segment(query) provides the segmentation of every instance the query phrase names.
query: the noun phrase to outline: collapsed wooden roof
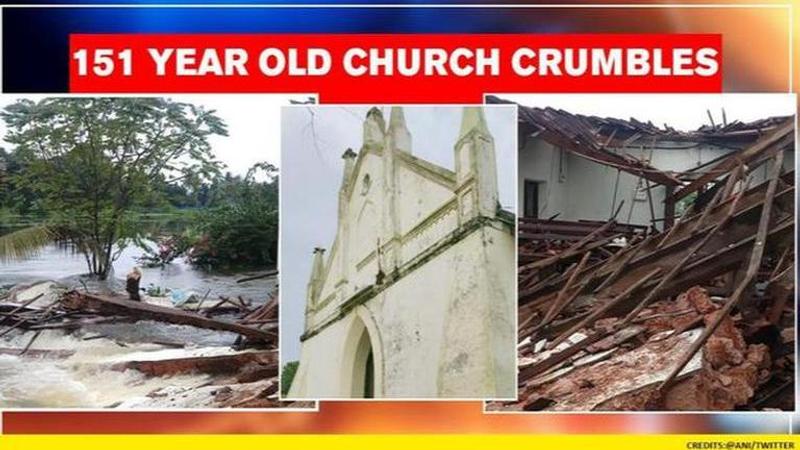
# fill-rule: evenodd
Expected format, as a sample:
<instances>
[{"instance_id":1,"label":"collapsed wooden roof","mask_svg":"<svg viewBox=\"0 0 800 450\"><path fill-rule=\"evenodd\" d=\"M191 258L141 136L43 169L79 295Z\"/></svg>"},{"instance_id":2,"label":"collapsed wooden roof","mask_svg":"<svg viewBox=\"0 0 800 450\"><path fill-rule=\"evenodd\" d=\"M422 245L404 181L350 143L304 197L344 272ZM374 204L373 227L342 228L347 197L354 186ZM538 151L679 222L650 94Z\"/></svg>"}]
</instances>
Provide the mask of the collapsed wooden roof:
<instances>
[{"instance_id":1,"label":"collapsed wooden roof","mask_svg":"<svg viewBox=\"0 0 800 450\"><path fill-rule=\"evenodd\" d=\"M746 123L735 121L719 125L703 126L693 131L679 131L665 124L661 128L650 122L642 122L633 118L626 120L615 118L581 115L554 108L541 108L518 105L519 135L520 148L524 147L528 139L540 138L568 152L604 165L611 166L661 185L679 187L686 178L695 179L696 173L689 176L659 169L642 160L625 153L625 149L637 144L651 146L660 141L685 142L714 145L737 150L747 147L767 136L777 133L784 139L787 131L793 129L793 117L773 117ZM486 102L493 103L512 103L490 95ZM676 200L692 191L679 190L683 195L676 195ZM719 175L724 170L713 172Z\"/></svg>"},{"instance_id":2,"label":"collapsed wooden roof","mask_svg":"<svg viewBox=\"0 0 800 450\"><path fill-rule=\"evenodd\" d=\"M793 408L795 310L794 305L794 171L783 169L784 156L794 148L794 122L788 118L775 122L753 142L713 162L672 197L703 190L674 225L661 232L617 224L612 217L607 223L520 219L519 274L519 401L489 405L493 409L556 410L623 409L682 409L701 410ZM764 165L770 170L765 182L751 188L754 172ZM736 342L735 352L719 356L722 342ZM758 282L764 289L750 289Z\"/></svg>"},{"instance_id":3,"label":"collapsed wooden roof","mask_svg":"<svg viewBox=\"0 0 800 450\"><path fill-rule=\"evenodd\" d=\"M759 165L779 152L794 148L794 121L790 116L777 123L747 147L737 152L730 154L715 162L708 168L704 169L701 175L679 190L672 196L675 201L701 189L719 177L727 174L740 165Z\"/></svg>"},{"instance_id":4,"label":"collapsed wooden roof","mask_svg":"<svg viewBox=\"0 0 800 450\"><path fill-rule=\"evenodd\" d=\"M576 115L563 111L550 108L531 108L520 106L518 111L520 136L526 138L519 141L522 146L529 137L538 137L566 151L601 164L611 166L661 185L675 186L680 184L680 180L670 172L660 170L641 160L622 152L618 153L610 150L615 135L611 135L607 138L598 133L598 129L594 123L586 117Z\"/></svg>"}]
</instances>

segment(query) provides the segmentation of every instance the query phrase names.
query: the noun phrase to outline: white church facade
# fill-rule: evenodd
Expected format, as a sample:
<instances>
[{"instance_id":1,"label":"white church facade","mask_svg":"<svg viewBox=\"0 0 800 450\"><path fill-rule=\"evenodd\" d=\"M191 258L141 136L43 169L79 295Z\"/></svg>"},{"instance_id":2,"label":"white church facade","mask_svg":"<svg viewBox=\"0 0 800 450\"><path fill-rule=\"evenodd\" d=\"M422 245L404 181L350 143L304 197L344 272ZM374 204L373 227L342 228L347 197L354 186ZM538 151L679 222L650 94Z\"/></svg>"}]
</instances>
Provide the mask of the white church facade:
<instances>
[{"instance_id":1,"label":"white church facade","mask_svg":"<svg viewBox=\"0 0 800 450\"><path fill-rule=\"evenodd\" d=\"M481 106L464 108L459 136L453 147L455 172L412 155L412 137L406 125L403 108L393 107L387 125L380 109L369 110L363 126L363 145L358 153L348 149L344 154L344 171L338 195L338 220L336 238L329 249L315 248L307 291L304 332L301 338L301 359L288 399L366 398L516 398L516 314L515 217L499 207L495 146Z\"/></svg>"}]
</instances>

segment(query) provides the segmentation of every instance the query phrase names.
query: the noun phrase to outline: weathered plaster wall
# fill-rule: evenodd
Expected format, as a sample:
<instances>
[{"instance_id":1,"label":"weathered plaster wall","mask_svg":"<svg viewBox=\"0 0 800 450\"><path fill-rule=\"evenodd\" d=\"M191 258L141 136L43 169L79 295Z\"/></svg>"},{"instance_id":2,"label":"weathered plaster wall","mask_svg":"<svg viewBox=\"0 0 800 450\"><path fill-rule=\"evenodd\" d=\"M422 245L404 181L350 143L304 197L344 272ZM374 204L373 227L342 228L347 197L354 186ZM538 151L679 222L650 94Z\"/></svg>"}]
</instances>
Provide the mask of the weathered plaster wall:
<instances>
[{"instance_id":1,"label":"weathered plaster wall","mask_svg":"<svg viewBox=\"0 0 800 450\"><path fill-rule=\"evenodd\" d=\"M451 181L447 187L445 179L454 177L452 172L445 169L439 168L422 171L408 163L408 158L403 158L397 167L398 173L398 195L404 199L398 205L398 212L401 235L409 232L422 221L453 198L453 185Z\"/></svg>"},{"instance_id":2,"label":"weathered plaster wall","mask_svg":"<svg viewBox=\"0 0 800 450\"><path fill-rule=\"evenodd\" d=\"M352 370L355 363L350 350L355 347L353 339L347 339L357 335L364 326L370 335L376 355L376 368L383 365L379 352L384 346L373 344L380 341L380 335L377 331L377 326L371 312L362 305L334 324L322 330L313 342L319 344L307 344L302 347L300 363L289 393L289 398L343 398L352 397ZM382 385L376 384L376 391L383 391Z\"/></svg>"},{"instance_id":3,"label":"weathered plaster wall","mask_svg":"<svg viewBox=\"0 0 800 450\"><path fill-rule=\"evenodd\" d=\"M540 139L531 139L519 153L519 183L518 210L522 212L524 205L524 179L542 183L539 188L539 218L547 218L559 213L558 220L607 220L619 204L624 199L625 203L618 220L634 223L650 224L650 214L646 196L638 196L631 214L630 209L633 189L637 182L637 178L625 172L620 173L615 201L614 190L617 179L617 170L563 151ZM654 205L662 205L663 199L663 189L657 189L654 193ZM656 208L657 217L663 217L663 206ZM631 218L627 220L629 213Z\"/></svg>"},{"instance_id":4,"label":"weathered plaster wall","mask_svg":"<svg viewBox=\"0 0 800 450\"><path fill-rule=\"evenodd\" d=\"M358 321L373 322L372 345L382 356L382 365L376 364L376 381L380 379L381 391L376 391L376 397L398 398L513 398L515 394L516 353L515 319L516 309L514 301L515 271L513 258L505 257L506 252L514 252L515 240L508 231L489 226L479 228L390 287L323 330L303 344L300 367L290 396L298 398L339 398L348 392L351 374L348 364L342 364L352 352L345 341L348 333Z\"/></svg>"},{"instance_id":5,"label":"weathered plaster wall","mask_svg":"<svg viewBox=\"0 0 800 450\"><path fill-rule=\"evenodd\" d=\"M454 144L456 171L451 171L411 155L411 136L405 126L402 109L394 108L387 128L379 109L368 112L364 128L364 144L357 155L349 149L343 156L346 161L339 197L339 213L336 238L328 256L317 250L311 277L300 365L290 392L290 398L339 398L363 395L355 386L364 380L359 371L366 358L366 342L371 343L375 360L375 396L397 398L514 398L516 390L516 353L515 244L513 219L498 213L497 184L494 144L480 108L465 108L459 140ZM363 329L368 330L369 341L363 339Z\"/></svg>"},{"instance_id":6,"label":"weathered plaster wall","mask_svg":"<svg viewBox=\"0 0 800 450\"><path fill-rule=\"evenodd\" d=\"M519 185L518 210L522 212L524 205L524 179L541 182L539 193L539 218L547 218L559 213L558 220L607 220L621 201L625 202L617 218L619 221L650 226L651 216L644 179L640 182L636 176L621 171L617 182L617 169L590 161L579 156L563 152L541 139L531 139L519 153ZM658 169L682 172L706 163L732 151L707 145L691 146L681 143L662 142L652 152L652 165ZM664 187L656 187L651 190L656 219L663 219L665 191ZM626 148L626 153L638 158L651 158L650 148ZM764 181L766 168L756 170L751 186ZM791 168L793 164L792 160L784 163L784 167ZM660 229L661 222L657 222Z\"/></svg>"},{"instance_id":7,"label":"weathered plaster wall","mask_svg":"<svg viewBox=\"0 0 800 450\"><path fill-rule=\"evenodd\" d=\"M563 215L569 213L566 209L568 195L568 185L559 174L562 167L566 171L562 172L568 175L568 164L561 164L562 152L547 142L541 139L530 139L524 148L518 150L518 212L521 216L524 211L524 180L539 182L539 217L547 218L561 211Z\"/></svg>"}]
</instances>

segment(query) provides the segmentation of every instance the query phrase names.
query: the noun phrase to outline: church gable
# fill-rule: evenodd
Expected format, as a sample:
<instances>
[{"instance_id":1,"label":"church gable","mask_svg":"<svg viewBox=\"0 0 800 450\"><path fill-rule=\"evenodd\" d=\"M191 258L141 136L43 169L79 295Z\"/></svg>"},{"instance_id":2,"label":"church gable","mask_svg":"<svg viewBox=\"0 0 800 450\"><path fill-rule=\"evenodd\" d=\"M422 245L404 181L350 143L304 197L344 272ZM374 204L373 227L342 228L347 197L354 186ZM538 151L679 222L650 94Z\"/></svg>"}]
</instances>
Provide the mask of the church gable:
<instances>
[{"instance_id":1,"label":"church gable","mask_svg":"<svg viewBox=\"0 0 800 450\"><path fill-rule=\"evenodd\" d=\"M349 289L345 289L342 294L345 298L358 288L358 271L353 269L353 263L363 260L375 251L380 233L381 173L380 156L371 151L362 151L351 171L343 181L340 214L336 237L323 274L320 304L329 304L342 286L349 282Z\"/></svg>"},{"instance_id":2,"label":"church gable","mask_svg":"<svg viewBox=\"0 0 800 450\"><path fill-rule=\"evenodd\" d=\"M315 253L315 263L309 286L309 313L320 316L306 322L312 325L336 316L337 308L366 289L390 282L408 266L429 252L454 232L478 215L495 217L497 192L492 139L488 132L481 108L465 108L460 136L453 151L464 160L452 171L412 155L412 136L406 126L402 108L393 107L388 127L379 108L371 108L364 123L362 146L358 154L349 149L343 153L344 167L340 190L336 239L327 258L322 262L324 250Z\"/></svg>"},{"instance_id":3,"label":"church gable","mask_svg":"<svg viewBox=\"0 0 800 450\"><path fill-rule=\"evenodd\" d=\"M398 166L398 189L400 193L399 212L401 235L405 235L443 206L454 199L454 189L445 185L447 178L443 168L441 174L430 174L429 169L414 163L415 162L405 162ZM454 183L451 178L450 184L454 187Z\"/></svg>"},{"instance_id":4,"label":"church gable","mask_svg":"<svg viewBox=\"0 0 800 450\"><path fill-rule=\"evenodd\" d=\"M498 214L494 145L480 108L463 108L461 131L457 140L436 150L453 153L454 171L412 155L412 134L406 129L402 108L392 108L390 119L384 122L382 111L373 107L366 117L360 151L345 150L341 188L339 193L336 238L323 265L323 249L315 251L312 277L309 286L309 303L319 306L307 309L300 364L289 394L293 398L428 398L451 397L507 398L515 393L515 271L513 222Z\"/></svg>"},{"instance_id":5,"label":"church gable","mask_svg":"<svg viewBox=\"0 0 800 450\"><path fill-rule=\"evenodd\" d=\"M381 213L381 207L383 199L383 192L382 167L379 155L367 153L353 177L353 187L349 197L346 220L350 223L350 238L351 261L358 263L375 250L381 237L382 220Z\"/></svg>"}]
</instances>

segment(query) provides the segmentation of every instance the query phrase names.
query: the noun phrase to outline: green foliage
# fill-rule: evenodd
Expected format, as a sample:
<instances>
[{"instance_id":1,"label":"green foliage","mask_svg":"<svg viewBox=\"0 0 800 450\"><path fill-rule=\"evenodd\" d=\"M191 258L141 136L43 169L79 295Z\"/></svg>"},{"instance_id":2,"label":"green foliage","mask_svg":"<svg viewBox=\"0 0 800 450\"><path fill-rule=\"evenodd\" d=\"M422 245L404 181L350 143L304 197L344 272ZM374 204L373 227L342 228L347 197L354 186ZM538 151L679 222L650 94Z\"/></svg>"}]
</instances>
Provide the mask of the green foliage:
<instances>
[{"instance_id":1,"label":"green foliage","mask_svg":"<svg viewBox=\"0 0 800 450\"><path fill-rule=\"evenodd\" d=\"M25 228L0 236L0 261L5 262L12 260L17 260L35 255L40 249L48 244L52 243L56 236L55 231L46 226L33 226Z\"/></svg>"},{"instance_id":2,"label":"green foliage","mask_svg":"<svg viewBox=\"0 0 800 450\"><path fill-rule=\"evenodd\" d=\"M217 268L246 267L266 267L274 265L277 257L278 215L278 181L277 168L267 163L259 163L249 170L245 177L238 177L228 174L209 187L207 200L210 207L197 213L194 243L189 255L193 264Z\"/></svg>"},{"instance_id":3,"label":"green foliage","mask_svg":"<svg viewBox=\"0 0 800 450\"><path fill-rule=\"evenodd\" d=\"M22 167L15 153L6 151L4 148L0 148L0 210L5 214L0 214L0 220L5 219L4 215L19 214L23 214L28 216L40 213L35 194L29 189L19 183L18 178L22 171Z\"/></svg>"},{"instance_id":4,"label":"green foliage","mask_svg":"<svg viewBox=\"0 0 800 450\"><path fill-rule=\"evenodd\" d=\"M292 383L296 374L299 363L298 361L292 361L285 364L282 369L280 380L281 396L287 396Z\"/></svg>"},{"instance_id":5,"label":"green foliage","mask_svg":"<svg viewBox=\"0 0 800 450\"><path fill-rule=\"evenodd\" d=\"M227 134L225 124L212 111L162 98L48 98L37 102L22 100L8 106L0 114L9 128L5 140L14 146L13 162L18 165L16 172L7 174L6 188L31 194L36 206L47 212L47 225L57 227L85 256L90 272L103 279L108 276L112 263L126 243L137 231L137 225L131 216L133 210L153 204L162 194L164 186L178 183L197 184L217 176L220 167L213 157L207 137Z\"/></svg>"},{"instance_id":6,"label":"green foliage","mask_svg":"<svg viewBox=\"0 0 800 450\"><path fill-rule=\"evenodd\" d=\"M49 244L40 230L58 230L61 238L68 240L85 255L90 272L103 278L123 247L133 243L145 249L141 264L156 266L167 264L179 256L187 255L193 264L208 268L273 267L277 257L278 209L278 173L275 167L266 163L256 164L244 177L220 172L220 165L213 159L207 137L226 134L225 124L212 113L193 106L162 99L113 99L75 98L17 102L0 113L8 127L7 141L16 147L9 153L0 147L0 228L11 229L34 226L34 231L12 235L1 241L0 258L28 257L37 246ZM160 236L157 247L152 248L152 236Z\"/></svg>"}]
</instances>

